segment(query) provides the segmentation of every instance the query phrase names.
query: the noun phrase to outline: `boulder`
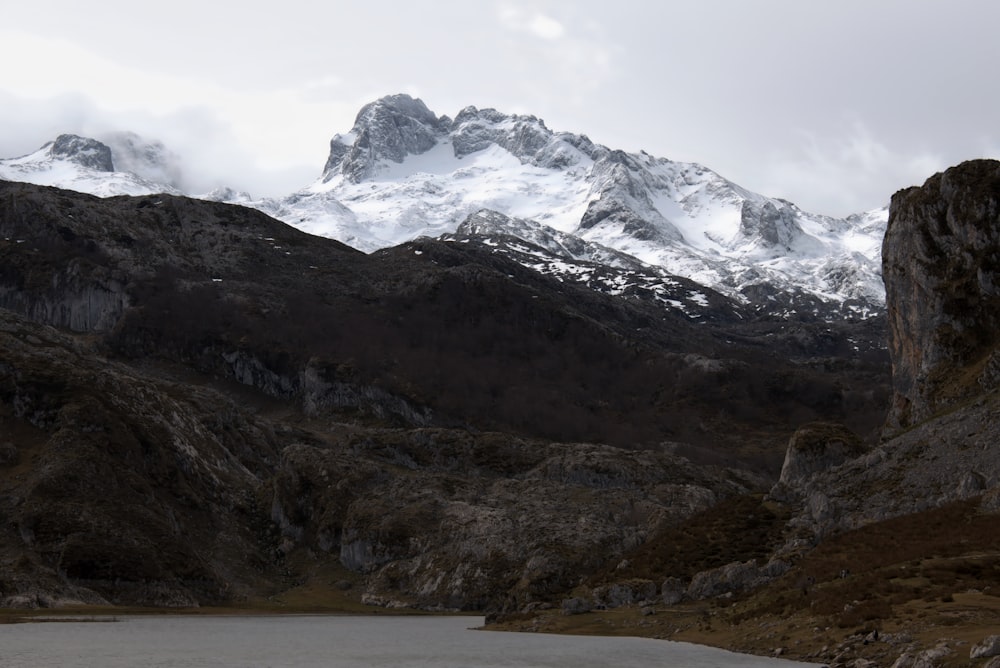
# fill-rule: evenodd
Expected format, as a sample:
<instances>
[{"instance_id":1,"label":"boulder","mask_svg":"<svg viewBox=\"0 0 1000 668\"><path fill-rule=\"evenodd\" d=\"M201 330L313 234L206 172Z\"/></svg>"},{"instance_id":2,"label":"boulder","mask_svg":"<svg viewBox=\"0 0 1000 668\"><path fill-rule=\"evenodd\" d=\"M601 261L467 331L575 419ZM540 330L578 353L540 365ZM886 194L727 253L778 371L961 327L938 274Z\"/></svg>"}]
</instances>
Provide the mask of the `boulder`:
<instances>
[{"instance_id":1,"label":"boulder","mask_svg":"<svg viewBox=\"0 0 1000 668\"><path fill-rule=\"evenodd\" d=\"M810 479L816 474L830 469L865 453L866 447L860 438L846 427L835 423L815 422L800 427L790 439L778 483L772 491L772 497L783 500L790 495L804 491Z\"/></svg>"},{"instance_id":2,"label":"boulder","mask_svg":"<svg viewBox=\"0 0 1000 668\"><path fill-rule=\"evenodd\" d=\"M590 602L580 596L562 600L562 613L567 616L572 615L584 614L591 611L592 608Z\"/></svg>"},{"instance_id":3,"label":"boulder","mask_svg":"<svg viewBox=\"0 0 1000 668\"><path fill-rule=\"evenodd\" d=\"M701 600L739 593L760 586L785 573L789 567L785 561L773 560L761 567L755 559L744 562L734 562L721 567L700 572L694 576L686 591L686 597L692 600Z\"/></svg>"},{"instance_id":4,"label":"boulder","mask_svg":"<svg viewBox=\"0 0 1000 668\"><path fill-rule=\"evenodd\" d=\"M597 605L609 608L615 608L634 604L645 601L651 601L656 598L657 588L654 582L642 579L635 579L599 587L594 590L594 600Z\"/></svg>"},{"instance_id":5,"label":"boulder","mask_svg":"<svg viewBox=\"0 0 1000 668\"><path fill-rule=\"evenodd\" d=\"M679 578L669 577L664 580L661 586L661 598L664 605L675 605L683 600L685 594L687 589L687 583Z\"/></svg>"},{"instance_id":6,"label":"boulder","mask_svg":"<svg viewBox=\"0 0 1000 668\"><path fill-rule=\"evenodd\" d=\"M971 648L970 654L970 658L974 659L981 658L987 658L1000 656L1000 635L991 635Z\"/></svg>"}]
</instances>

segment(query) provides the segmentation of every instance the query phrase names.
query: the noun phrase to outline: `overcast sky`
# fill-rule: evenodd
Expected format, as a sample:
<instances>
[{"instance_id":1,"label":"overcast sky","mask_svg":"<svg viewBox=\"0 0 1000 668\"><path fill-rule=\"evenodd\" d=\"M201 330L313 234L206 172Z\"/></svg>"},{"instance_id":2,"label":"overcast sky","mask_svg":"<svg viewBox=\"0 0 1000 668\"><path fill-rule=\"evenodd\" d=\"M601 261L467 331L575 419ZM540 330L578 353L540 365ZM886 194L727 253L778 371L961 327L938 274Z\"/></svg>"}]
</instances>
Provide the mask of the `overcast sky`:
<instances>
[{"instance_id":1,"label":"overcast sky","mask_svg":"<svg viewBox=\"0 0 1000 668\"><path fill-rule=\"evenodd\" d=\"M923 182L932 173L968 158L1000 156L999 3L988 0L684 0L542 0L324 1L239 2L176 0L164 4L129 0L4 2L0 31L0 158L26 154L63 132L94 135L107 130L131 130L162 141L183 159L191 188L202 191L224 183L262 195L286 194L315 180L322 170L331 136L349 130L362 104L399 91L421 98L434 113L452 116L467 105L537 115L552 129L583 133L605 146L701 163L750 190L788 199L813 212L841 215L883 206L896 189Z\"/></svg>"}]
</instances>

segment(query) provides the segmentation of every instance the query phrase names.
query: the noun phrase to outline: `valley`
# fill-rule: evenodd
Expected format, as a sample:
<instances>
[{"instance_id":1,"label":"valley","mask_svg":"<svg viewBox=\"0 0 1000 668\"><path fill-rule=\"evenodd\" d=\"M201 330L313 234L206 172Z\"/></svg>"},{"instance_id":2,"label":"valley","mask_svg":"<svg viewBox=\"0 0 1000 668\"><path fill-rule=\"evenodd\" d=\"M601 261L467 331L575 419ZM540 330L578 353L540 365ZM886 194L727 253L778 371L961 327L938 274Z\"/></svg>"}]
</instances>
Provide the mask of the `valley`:
<instances>
[{"instance_id":1,"label":"valley","mask_svg":"<svg viewBox=\"0 0 1000 668\"><path fill-rule=\"evenodd\" d=\"M29 160L4 161L0 190L0 604L11 618L39 610L220 610L477 612L495 629L659 636L843 666L991 665L969 651L995 630L999 606L997 364L998 162L966 162L894 195L888 211L834 220L741 189L704 168L615 151L548 129L538 119L469 108L450 120L409 97L394 95L364 107L352 132L335 137L320 181L282 201L260 202L231 193L196 199L166 188L113 193L122 180L110 148L96 141L59 139ZM10 178L54 170L56 163L108 188L91 194ZM533 174L539 180L510 198L480 199L484 182L519 184Z\"/></svg>"}]
</instances>

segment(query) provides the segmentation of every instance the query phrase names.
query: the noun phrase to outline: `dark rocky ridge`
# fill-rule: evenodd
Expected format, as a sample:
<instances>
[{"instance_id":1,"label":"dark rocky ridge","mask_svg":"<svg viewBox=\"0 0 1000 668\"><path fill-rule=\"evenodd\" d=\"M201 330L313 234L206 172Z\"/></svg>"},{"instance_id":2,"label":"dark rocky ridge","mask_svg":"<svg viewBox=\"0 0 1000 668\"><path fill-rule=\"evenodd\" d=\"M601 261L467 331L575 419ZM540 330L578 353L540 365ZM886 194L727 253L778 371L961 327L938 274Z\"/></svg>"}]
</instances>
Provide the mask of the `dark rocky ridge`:
<instances>
[{"instance_id":1,"label":"dark rocky ridge","mask_svg":"<svg viewBox=\"0 0 1000 668\"><path fill-rule=\"evenodd\" d=\"M616 298L542 276L482 247L422 240L366 256L334 241L306 235L252 210L171 196L104 199L17 184L1 184L0 235L11 240L3 249L0 304L55 326L102 333L111 351L133 358L159 356L255 386L273 396L295 398L305 406L370 411L392 405L402 424L465 424L561 440L592 440L620 445L676 440L698 445L755 451L792 430L801 419L827 418L850 422L860 433L870 433L881 419L879 391L884 361L874 342L880 337L879 322L845 323L728 320L716 326L696 323L638 299ZM731 423L719 428L721 414Z\"/></svg>"},{"instance_id":2,"label":"dark rocky ridge","mask_svg":"<svg viewBox=\"0 0 1000 668\"><path fill-rule=\"evenodd\" d=\"M481 246L422 240L368 256L333 241L306 235L252 210L171 196L101 199L55 189L0 182L0 304L4 321L2 444L0 515L5 532L0 600L24 606L70 600L171 604L250 600L309 581L316 568L331 568L361 584L356 595L374 603L517 611L554 600L575 581L693 513L765 484L758 472L775 472L787 432L802 419L836 419L871 433L880 421L886 391L884 359L876 346L878 322L845 323L721 320L697 324L636 299L606 295L545 277ZM758 473L723 468L741 460Z\"/></svg>"}]
</instances>

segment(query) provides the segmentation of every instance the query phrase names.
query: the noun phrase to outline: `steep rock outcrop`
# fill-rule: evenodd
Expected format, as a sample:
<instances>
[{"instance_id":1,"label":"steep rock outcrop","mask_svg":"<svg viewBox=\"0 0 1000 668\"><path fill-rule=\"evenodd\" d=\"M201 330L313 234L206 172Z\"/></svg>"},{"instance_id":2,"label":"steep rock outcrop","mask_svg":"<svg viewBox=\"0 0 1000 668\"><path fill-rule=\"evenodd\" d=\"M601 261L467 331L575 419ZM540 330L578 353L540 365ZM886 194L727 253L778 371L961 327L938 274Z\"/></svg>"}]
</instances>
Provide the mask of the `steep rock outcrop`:
<instances>
[{"instance_id":1,"label":"steep rock outcrop","mask_svg":"<svg viewBox=\"0 0 1000 668\"><path fill-rule=\"evenodd\" d=\"M883 251L894 396L883 432L883 444L860 455L847 439L835 454L837 465L828 466L827 456L805 457L790 450L781 481L772 492L772 498L801 501L801 510L790 524L819 536L982 496L984 511L992 511L1000 478L1000 463L995 446L1000 434L995 418L1000 402L1000 268L1000 161L976 160L957 165L893 196Z\"/></svg>"},{"instance_id":2,"label":"steep rock outcrop","mask_svg":"<svg viewBox=\"0 0 1000 668\"><path fill-rule=\"evenodd\" d=\"M868 449L858 436L842 425L826 423L810 423L798 429L791 437L777 485L771 490L771 497L784 500L803 494L813 476L861 455Z\"/></svg>"},{"instance_id":3,"label":"steep rock outcrop","mask_svg":"<svg viewBox=\"0 0 1000 668\"><path fill-rule=\"evenodd\" d=\"M883 275L886 287L895 398L886 425L888 433L919 422L962 399L1000 385L1000 355L996 352L1000 337L1000 161L978 160L964 163L929 178L924 185L900 191L893 196L883 248Z\"/></svg>"},{"instance_id":4,"label":"steep rock outcrop","mask_svg":"<svg viewBox=\"0 0 1000 668\"><path fill-rule=\"evenodd\" d=\"M70 134L62 134L52 143L49 152L54 157L69 160L82 166L104 172L114 172L114 167L111 149L103 143L93 139Z\"/></svg>"},{"instance_id":5,"label":"steep rock outcrop","mask_svg":"<svg viewBox=\"0 0 1000 668\"><path fill-rule=\"evenodd\" d=\"M386 160L399 163L408 155L423 153L434 146L444 125L426 106L422 101L400 93L365 105L357 116L352 130L353 142L345 142L346 137L336 136L331 141L331 150L324 171L324 180L328 180L339 172L349 181L357 183L373 175L379 161Z\"/></svg>"}]
</instances>

